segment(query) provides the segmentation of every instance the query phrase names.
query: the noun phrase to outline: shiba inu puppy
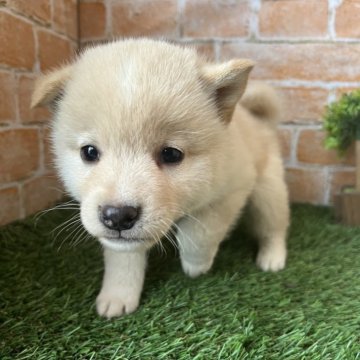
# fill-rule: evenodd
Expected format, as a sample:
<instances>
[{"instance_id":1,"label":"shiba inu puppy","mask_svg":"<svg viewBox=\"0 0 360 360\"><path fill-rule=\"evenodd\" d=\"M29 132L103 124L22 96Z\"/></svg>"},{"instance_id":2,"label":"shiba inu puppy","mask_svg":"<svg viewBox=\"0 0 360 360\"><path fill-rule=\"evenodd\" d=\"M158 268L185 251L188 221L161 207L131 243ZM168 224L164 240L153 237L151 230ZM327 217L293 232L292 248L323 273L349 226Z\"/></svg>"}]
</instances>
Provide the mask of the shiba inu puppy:
<instances>
[{"instance_id":1,"label":"shiba inu puppy","mask_svg":"<svg viewBox=\"0 0 360 360\"><path fill-rule=\"evenodd\" d=\"M101 315L109 318L132 312L138 307L145 274L147 250L160 241L174 226L177 230L176 234L183 271L193 278L210 270L219 246L239 217L244 206L248 204L254 216L254 227L259 239L258 266L264 271L276 271L284 268L286 257L286 235L289 219L288 196L283 177L283 168L276 131L276 123L279 116L279 102L272 88L265 85L253 85L246 90L248 76L253 66L251 60L237 59L218 64L208 63L193 50L159 41L139 39L114 42L86 50L74 63L43 76L38 80L33 94L32 105L54 105L54 117L52 133L53 147L58 170L68 192L80 202L82 223L88 232L99 239L104 248L105 270L102 288L97 298L97 311Z\"/></svg>"}]
</instances>

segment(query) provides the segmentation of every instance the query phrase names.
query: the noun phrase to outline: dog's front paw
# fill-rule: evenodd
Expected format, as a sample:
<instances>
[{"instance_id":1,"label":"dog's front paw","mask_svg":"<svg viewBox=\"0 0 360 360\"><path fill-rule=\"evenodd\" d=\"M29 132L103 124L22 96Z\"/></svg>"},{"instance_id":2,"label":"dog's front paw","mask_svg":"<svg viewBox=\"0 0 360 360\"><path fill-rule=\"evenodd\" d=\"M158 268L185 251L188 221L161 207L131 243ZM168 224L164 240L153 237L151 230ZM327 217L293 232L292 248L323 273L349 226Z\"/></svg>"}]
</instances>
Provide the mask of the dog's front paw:
<instances>
[{"instance_id":1,"label":"dog's front paw","mask_svg":"<svg viewBox=\"0 0 360 360\"><path fill-rule=\"evenodd\" d=\"M192 263L182 259L182 267L185 274L192 278L194 278L206 273L209 271L212 265L212 262L206 263Z\"/></svg>"},{"instance_id":2,"label":"dog's front paw","mask_svg":"<svg viewBox=\"0 0 360 360\"><path fill-rule=\"evenodd\" d=\"M127 295L127 296L115 292L111 292L101 291L96 300L96 306L98 314L109 319L111 318L120 316L134 312L137 308L139 304L139 297Z\"/></svg>"},{"instance_id":3,"label":"dog's front paw","mask_svg":"<svg viewBox=\"0 0 360 360\"><path fill-rule=\"evenodd\" d=\"M285 267L286 259L286 249L282 249L278 248L280 249L260 249L256 260L257 266L264 271L270 271L275 272L281 270Z\"/></svg>"}]
</instances>

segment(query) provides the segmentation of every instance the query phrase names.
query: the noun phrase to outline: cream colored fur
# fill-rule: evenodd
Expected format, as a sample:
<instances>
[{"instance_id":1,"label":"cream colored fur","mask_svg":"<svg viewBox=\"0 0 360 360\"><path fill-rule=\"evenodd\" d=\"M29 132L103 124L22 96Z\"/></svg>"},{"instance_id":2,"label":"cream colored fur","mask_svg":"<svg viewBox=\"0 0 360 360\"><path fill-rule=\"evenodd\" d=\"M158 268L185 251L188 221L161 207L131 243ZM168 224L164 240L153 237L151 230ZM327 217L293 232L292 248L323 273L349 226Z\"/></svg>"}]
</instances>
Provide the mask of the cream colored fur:
<instances>
[{"instance_id":1,"label":"cream colored fur","mask_svg":"<svg viewBox=\"0 0 360 360\"><path fill-rule=\"evenodd\" d=\"M248 75L253 65L250 60L234 60L221 64L209 64L192 50L161 42L143 39L121 41L86 50L75 63L41 78L34 93L33 106L57 102L53 126L53 146L58 169L67 189L81 204L81 218L85 228L104 245L105 270L103 285L97 300L98 313L109 318L134 311L138 305L144 279L147 250L162 239L173 225L177 228L177 238L183 270L191 277L206 273L211 267L220 243L224 240L248 202L255 216L254 227L259 239L258 266L264 270L276 271L285 267L286 253L285 239L289 219L288 200L276 131L274 125L279 116L279 103L273 90L265 85L260 84L250 87L243 97ZM122 238L113 230L106 229L99 219L98 208L109 204L115 206L142 206L141 216L132 229L120 231ZM184 158L181 163L173 165L159 165L156 160L158 154L165 145L183 150ZM80 156L80 147L91 144L100 150L100 160L93 164L84 163Z\"/></svg>"}]
</instances>

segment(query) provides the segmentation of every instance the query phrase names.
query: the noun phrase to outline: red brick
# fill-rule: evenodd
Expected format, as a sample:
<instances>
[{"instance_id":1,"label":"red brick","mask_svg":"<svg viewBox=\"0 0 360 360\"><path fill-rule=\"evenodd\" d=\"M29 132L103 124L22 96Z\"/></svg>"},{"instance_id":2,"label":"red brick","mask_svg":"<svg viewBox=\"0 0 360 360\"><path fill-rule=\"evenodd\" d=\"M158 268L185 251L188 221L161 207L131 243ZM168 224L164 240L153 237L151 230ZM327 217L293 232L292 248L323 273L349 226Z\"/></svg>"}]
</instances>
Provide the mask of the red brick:
<instances>
[{"instance_id":1,"label":"red brick","mask_svg":"<svg viewBox=\"0 0 360 360\"><path fill-rule=\"evenodd\" d=\"M323 131L313 130L304 130L300 132L297 148L297 158L299 162L311 164L316 164L327 165L338 164L355 165L355 154L354 147L350 149L347 155L343 158L338 156L335 150L329 150L324 147L325 134Z\"/></svg>"},{"instance_id":2,"label":"red brick","mask_svg":"<svg viewBox=\"0 0 360 360\"><path fill-rule=\"evenodd\" d=\"M89 38L102 38L105 34L105 30L106 20L105 7L103 3L89 3L81 2L79 11L80 13L80 37L82 41Z\"/></svg>"},{"instance_id":3,"label":"red brick","mask_svg":"<svg viewBox=\"0 0 360 360\"><path fill-rule=\"evenodd\" d=\"M25 215L29 215L48 207L54 204L58 200L62 198L63 194L63 190L61 186L55 176L44 175L44 176L32 179L24 184L23 189L23 200L25 212Z\"/></svg>"},{"instance_id":4,"label":"red brick","mask_svg":"<svg viewBox=\"0 0 360 360\"><path fill-rule=\"evenodd\" d=\"M152 1L142 0L123 0L123 1L113 2L112 13L112 34L120 36L154 36L158 35L171 37L176 36L177 0L156 0Z\"/></svg>"},{"instance_id":5,"label":"red brick","mask_svg":"<svg viewBox=\"0 0 360 360\"><path fill-rule=\"evenodd\" d=\"M290 200L293 202L297 202L317 204L323 203L325 194L326 177L322 170L304 169L289 168L286 172L286 180L288 185L290 196Z\"/></svg>"},{"instance_id":6,"label":"red brick","mask_svg":"<svg viewBox=\"0 0 360 360\"><path fill-rule=\"evenodd\" d=\"M35 62L35 44L32 26L28 23L19 18L0 10L0 27L1 31L0 42L0 63L10 66L18 68L32 69Z\"/></svg>"},{"instance_id":7,"label":"red brick","mask_svg":"<svg viewBox=\"0 0 360 360\"><path fill-rule=\"evenodd\" d=\"M244 37L248 35L248 23L250 16L249 2L245 1L235 1L231 0L215 1L197 0L199 1L187 1L186 4L183 25L183 31L185 36L192 37Z\"/></svg>"},{"instance_id":8,"label":"red brick","mask_svg":"<svg viewBox=\"0 0 360 360\"><path fill-rule=\"evenodd\" d=\"M360 14L360 2L357 0L343 0L338 8L337 8L336 12L335 27L337 37L354 38L359 39L360 35L360 20L359 22Z\"/></svg>"},{"instance_id":9,"label":"red brick","mask_svg":"<svg viewBox=\"0 0 360 360\"><path fill-rule=\"evenodd\" d=\"M11 187L0 190L0 225L3 225L12 221L17 220L20 216L20 201L19 192L17 187Z\"/></svg>"},{"instance_id":10,"label":"red brick","mask_svg":"<svg viewBox=\"0 0 360 360\"><path fill-rule=\"evenodd\" d=\"M33 76L25 75L20 75L18 79L18 102L20 117L22 123L40 122L47 121L50 117L50 112L46 108L42 108L30 109L31 95L33 91L34 81L35 80Z\"/></svg>"},{"instance_id":11,"label":"red brick","mask_svg":"<svg viewBox=\"0 0 360 360\"><path fill-rule=\"evenodd\" d=\"M345 170L336 170L331 174L330 183L330 201L332 202L336 194L340 193L343 188L347 186L354 186L356 182L355 174L354 170L343 171Z\"/></svg>"},{"instance_id":12,"label":"red brick","mask_svg":"<svg viewBox=\"0 0 360 360\"><path fill-rule=\"evenodd\" d=\"M289 160L291 155L292 135L292 131L288 129L283 129L283 128L278 130L280 144L281 148L281 152L283 157L285 160Z\"/></svg>"},{"instance_id":13,"label":"red brick","mask_svg":"<svg viewBox=\"0 0 360 360\"><path fill-rule=\"evenodd\" d=\"M35 19L44 23L49 23L51 17L50 4L50 0L38 0L34 1L24 0L8 0L7 5L17 11L27 16Z\"/></svg>"},{"instance_id":14,"label":"red brick","mask_svg":"<svg viewBox=\"0 0 360 360\"><path fill-rule=\"evenodd\" d=\"M252 78L267 79L286 80L290 79L332 81L360 81L360 63L359 59L360 49L360 44L317 44L311 43L287 44L279 43L271 44L229 43L222 46L222 58L226 59L238 57L243 57L255 60L257 63L252 73Z\"/></svg>"},{"instance_id":15,"label":"red brick","mask_svg":"<svg viewBox=\"0 0 360 360\"><path fill-rule=\"evenodd\" d=\"M262 3L259 15L259 27L261 36L280 37L316 37L327 35L328 13L328 4L327 0L286 0L274 1L264 0Z\"/></svg>"},{"instance_id":16,"label":"red brick","mask_svg":"<svg viewBox=\"0 0 360 360\"><path fill-rule=\"evenodd\" d=\"M77 5L77 0L54 0L53 3L54 8L53 9L53 27L54 29L63 33L75 40L78 38L78 26Z\"/></svg>"},{"instance_id":17,"label":"red brick","mask_svg":"<svg viewBox=\"0 0 360 360\"><path fill-rule=\"evenodd\" d=\"M38 30L39 48L39 54L40 66L42 71L50 69L63 64L73 56L74 50L71 42L44 30Z\"/></svg>"},{"instance_id":18,"label":"red brick","mask_svg":"<svg viewBox=\"0 0 360 360\"><path fill-rule=\"evenodd\" d=\"M0 184L3 183L19 180L27 177L34 173L38 169L39 163L39 139L38 130L34 129L18 129L16 130L6 130L0 131Z\"/></svg>"},{"instance_id":19,"label":"red brick","mask_svg":"<svg viewBox=\"0 0 360 360\"><path fill-rule=\"evenodd\" d=\"M14 95L15 91L15 83L13 75L10 73L4 72L0 72L0 122L7 122L15 120L16 116L15 109L15 99Z\"/></svg>"},{"instance_id":20,"label":"red brick","mask_svg":"<svg viewBox=\"0 0 360 360\"><path fill-rule=\"evenodd\" d=\"M311 121L320 121L324 113L327 102L328 94L327 90L319 88L311 88L285 87L279 89L284 101L284 105L285 112L283 120L284 122L299 123L307 123Z\"/></svg>"}]
</instances>

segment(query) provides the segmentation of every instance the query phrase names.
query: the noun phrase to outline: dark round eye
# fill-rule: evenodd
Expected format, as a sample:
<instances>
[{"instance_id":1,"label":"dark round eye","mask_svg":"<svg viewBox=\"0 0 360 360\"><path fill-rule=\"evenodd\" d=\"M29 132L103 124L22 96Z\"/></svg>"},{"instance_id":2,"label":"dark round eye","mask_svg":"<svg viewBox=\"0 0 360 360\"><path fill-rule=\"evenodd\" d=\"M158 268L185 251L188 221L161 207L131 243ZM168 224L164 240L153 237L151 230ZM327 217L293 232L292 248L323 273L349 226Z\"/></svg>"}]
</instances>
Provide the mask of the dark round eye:
<instances>
[{"instance_id":1,"label":"dark round eye","mask_svg":"<svg viewBox=\"0 0 360 360\"><path fill-rule=\"evenodd\" d=\"M183 152L175 148L171 147L167 147L163 148L160 154L160 162L164 164L174 164L179 163L183 160L184 156Z\"/></svg>"},{"instance_id":2,"label":"dark round eye","mask_svg":"<svg viewBox=\"0 0 360 360\"><path fill-rule=\"evenodd\" d=\"M99 160L99 152L95 146L89 145L85 145L87 146L83 146L80 151L81 157L85 162L94 162Z\"/></svg>"}]
</instances>

